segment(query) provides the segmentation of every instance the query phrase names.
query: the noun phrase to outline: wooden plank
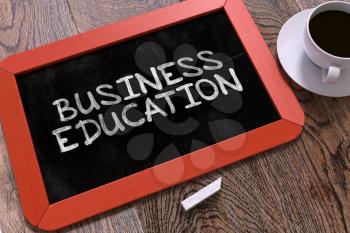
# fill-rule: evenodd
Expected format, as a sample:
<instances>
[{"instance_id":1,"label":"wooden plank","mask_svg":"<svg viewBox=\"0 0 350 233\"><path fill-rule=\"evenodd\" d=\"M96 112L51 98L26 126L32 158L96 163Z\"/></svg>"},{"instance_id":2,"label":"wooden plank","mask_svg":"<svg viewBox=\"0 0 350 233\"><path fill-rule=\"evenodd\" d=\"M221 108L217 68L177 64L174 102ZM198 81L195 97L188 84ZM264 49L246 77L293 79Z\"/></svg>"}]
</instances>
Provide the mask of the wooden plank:
<instances>
[{"instance_id":1,"label":"wooden plank","mask_svg":"<svg viewBox=\"0 0 350 233\"><path fill-rule=\"evenodd\" d=\"M68 6L65 0L43 1L37 0L29 1L21 0L17 1L3 0L0 3L0 20L1 24L0 29L0 60L10 55L45 44L76 34L76 30L73 22L71 18Z\"/></svg>"},{"instance_id":2,"label":"wooden plank","mask_svg":"<svg viewBox=\"0 0 350 233\"><path fill-rule=\"evenodd\" d=\"M97 27L130 17L143 13L178 2L180 0L162 0L158 1L156 0L138 1L116 0L104 0L100 1L90 0L81 1L77 0L67 0L69 4L73 17L75 21L78 32L82 32L90 30Z\"/></svg>"},{"instance_id":3,"label":"wooden plank","mask_svg":"<svg viewBox=\"0 0 350 233\"><path fill-rule=\"evenodd\" d=\"M133 233L144 233L142 226L137 214L136 208L128 204L127 206L116 209L100 215L94 217L69 227L61 231L63 232L92 233L118 232Z\"/></svg>"},{"instance_id":4,"label":"wooden plank","mask_svg":"<svg viewBox=\"0 0 350 233\"><path fill-rule=\"evenodd\" d=\"M142 232L142 227L144 232L304 232L350 232L350 156L350 98L333 99L315 95L303 90L295 84L290 82L306 113L306 127L301 137L294 142L210 174L143 199L121 209L117 209L68 228L65 232ZM80 32L168 4L174 1L116 1L68 0L70 10L64 1L11 1L3 0L0 4L0 58L11 54L71 35ZM324 0L303 1L299 0L273 1L254 0L246 0L245 3L274 54L277 36L282 24L291 16L301 10L315 6ZM0 136L0 229L4 232L33 232L22 217L8 160L4 139ZM185 214L179 202L219 176L223 176L222 191L208 201ZM75 20L75 26L71 20L70 12Z\"/></svg>"}]
</instances>

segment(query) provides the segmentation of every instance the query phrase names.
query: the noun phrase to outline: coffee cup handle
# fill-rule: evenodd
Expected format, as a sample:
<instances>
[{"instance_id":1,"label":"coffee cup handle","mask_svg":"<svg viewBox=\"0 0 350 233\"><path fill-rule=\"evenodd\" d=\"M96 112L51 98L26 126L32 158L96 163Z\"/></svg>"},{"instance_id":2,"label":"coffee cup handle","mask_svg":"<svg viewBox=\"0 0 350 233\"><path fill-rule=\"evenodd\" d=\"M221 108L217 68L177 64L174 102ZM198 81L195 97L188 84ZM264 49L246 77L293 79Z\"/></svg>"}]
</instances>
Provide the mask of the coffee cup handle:
<instances>
[{"instance_id":1,"label":"coffee cup handle","mask_svg":"<svg viewBox=\"0 0 350 233\"><path fill-rule=\"evenodd\" d=\"M341 69L340 68L336 66L330 65L328 69L323 69L323 82L328 83L335 83L338 79L340 75L341 71Z\"/></svg>"}]
</instances>

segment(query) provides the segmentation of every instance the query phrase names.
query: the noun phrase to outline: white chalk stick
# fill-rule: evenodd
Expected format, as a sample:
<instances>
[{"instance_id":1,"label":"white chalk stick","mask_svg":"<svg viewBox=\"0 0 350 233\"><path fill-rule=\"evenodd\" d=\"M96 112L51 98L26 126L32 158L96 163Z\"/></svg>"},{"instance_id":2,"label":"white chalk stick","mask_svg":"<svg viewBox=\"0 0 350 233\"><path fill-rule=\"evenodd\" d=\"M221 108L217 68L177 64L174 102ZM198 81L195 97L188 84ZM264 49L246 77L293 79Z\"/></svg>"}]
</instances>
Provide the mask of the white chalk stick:
<instances>
[{"instance_id":1,"label":"white chalk stick","mask_svg":"<svg viewBox=\"0 0 350 233\"><path fill-rule=\"evenodd\" d=\"M197 192L189 197L182 201L181 204L185 210L186 211L187 211L194 207L213 195L221 189L221 182L222 178L220 176L220 178L216 180Z\"/></svg>"}]
</instances>

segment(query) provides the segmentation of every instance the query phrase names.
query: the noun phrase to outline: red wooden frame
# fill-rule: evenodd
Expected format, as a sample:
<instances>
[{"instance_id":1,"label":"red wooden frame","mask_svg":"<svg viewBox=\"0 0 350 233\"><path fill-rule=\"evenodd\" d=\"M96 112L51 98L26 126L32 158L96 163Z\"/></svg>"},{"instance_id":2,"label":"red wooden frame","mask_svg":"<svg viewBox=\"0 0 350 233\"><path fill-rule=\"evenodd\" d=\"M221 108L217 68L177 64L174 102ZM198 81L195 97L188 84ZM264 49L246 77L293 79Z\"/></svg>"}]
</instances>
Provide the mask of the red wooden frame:
<instances>
[{"instance_id":1,"label":"red wooden frame","mask_svg":"<svg viewBox=\"0 0 350 233\"><path fill-rule=\"evenodd\" d=\"M24 214L29 223L41 229L48 230L55 230L153 193L258 153L296 138L302 130L304 122L304 114L294 95L284 80L276 62L241 0L189 0L142 15L116 23L82 34L12 56L0 62L0 117L21 202ZM191 163L191 158L195 158L201 163L206 163L208 148L202 149L121 179L53 204L49 204L40 170L15 79L16 75L54 63L147 33L218 10L224 10L229 18L248 54L281 117L280 120L216 144L211 147L218 151L215 164L209 168L203 169L195 168ZM184 175L175 182L166 184L160 182L155 178L154 169L164 177L169 176L167 169L174 167L181 160L184 165ZM219 148L239 142L244 138L245 144L234 152L225 151Z\"/></svg>"}]
</instances>

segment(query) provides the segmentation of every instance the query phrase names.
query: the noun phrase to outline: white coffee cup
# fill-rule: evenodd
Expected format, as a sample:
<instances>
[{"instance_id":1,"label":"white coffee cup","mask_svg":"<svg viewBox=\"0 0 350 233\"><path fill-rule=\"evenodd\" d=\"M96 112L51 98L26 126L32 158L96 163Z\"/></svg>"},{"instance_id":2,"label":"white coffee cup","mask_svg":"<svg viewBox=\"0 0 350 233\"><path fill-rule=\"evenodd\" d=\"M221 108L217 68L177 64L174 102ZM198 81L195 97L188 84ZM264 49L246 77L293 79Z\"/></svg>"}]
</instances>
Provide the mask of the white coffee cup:
<instances>
[{"instance_id":1,"label":"white coffee cup","mask_svg":"<svg viewBox=\"0 0 350 233\"><path fill-rule=\"evenodd\" d=\"M333 55L325 51L316 44L311 35L309 27L311 19L317 15L323 12L328 11L342 11L350 14L350 3L345 2L341 1L330 1L322 4L313 9L310 14L307 21L306 29L304 35L304 48L307 55L312 62L322 68L323 72L323 82L329 83L333 83L337 81L341 74L342 70L346 69L350 69L350 57L341 57ZM343 30L350 30L350 25L349 28ZM350 40L349 45L350 47Z\"/></svg>"}]
</instances>

